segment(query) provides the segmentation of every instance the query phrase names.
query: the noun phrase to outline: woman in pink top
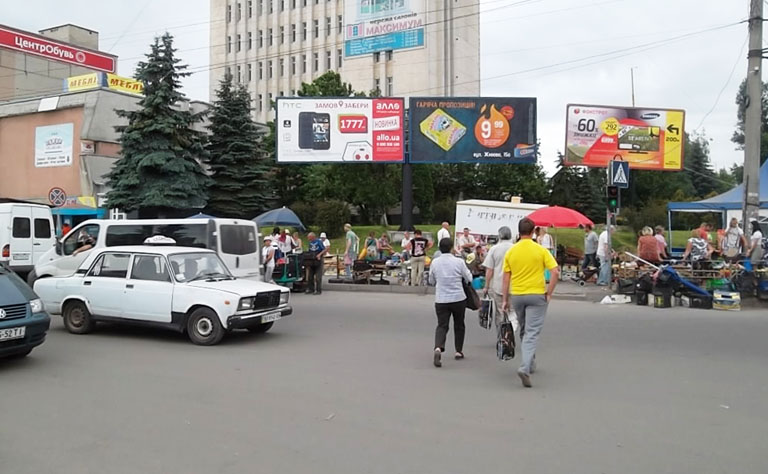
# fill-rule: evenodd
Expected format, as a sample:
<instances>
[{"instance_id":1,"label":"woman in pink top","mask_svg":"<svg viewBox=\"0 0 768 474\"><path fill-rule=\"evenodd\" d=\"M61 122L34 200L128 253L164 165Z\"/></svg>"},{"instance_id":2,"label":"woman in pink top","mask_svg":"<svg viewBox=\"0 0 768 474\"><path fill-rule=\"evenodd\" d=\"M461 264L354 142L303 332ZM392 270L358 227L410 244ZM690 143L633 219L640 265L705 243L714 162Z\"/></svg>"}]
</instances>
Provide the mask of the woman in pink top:
<instances>
[{"instance_id":1,"label":"woman in pink top","mask_svg":"<svg viewBox=\"0 0 768 474\"><path fill-rule=\"evenodd\" d=\"M663 234L665 229L661 226L656 226L655 229L655 236L654 236L658 243L659 256L663 259L669 258L667 251L667 243L665 239Z\"/></svg>"}]
</instances>

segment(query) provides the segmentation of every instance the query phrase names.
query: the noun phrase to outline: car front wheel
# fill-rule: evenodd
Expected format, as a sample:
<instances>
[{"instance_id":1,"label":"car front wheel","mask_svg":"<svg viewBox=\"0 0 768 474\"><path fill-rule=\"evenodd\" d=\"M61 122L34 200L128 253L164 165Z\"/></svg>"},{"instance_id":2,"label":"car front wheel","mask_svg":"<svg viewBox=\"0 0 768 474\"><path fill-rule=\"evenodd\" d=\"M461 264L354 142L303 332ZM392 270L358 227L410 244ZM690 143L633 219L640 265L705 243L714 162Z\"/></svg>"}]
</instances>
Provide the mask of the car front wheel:
<instances>
[{"instance_id":1,"label":"car front wheel","mask_svg":"<svg viewBox=\"0 0 768 474\"><path fill-rule=\"evenodd\" d=\"M271 329L274 323L275 322L268 322L270 323L261 324L257 326L248 327L247 330L253 333L265 333Z\"/></svg>"},{"instance_id":2,"label":"car front wheel","mask_svg":"<svg viewBox=\"0 0 768 474\"><path fill-rule=\"evenodd\" d=\"M63 316L65 328L71 333L76 334L85 334L91 332L95 324L90 313L84 303L80 301L72 301L66 305Z\"/></svg>"},{"instance_id":3,"label":"car front wheel","mask_svg":"<svg viewBox=\"0 0 768 474\"><path fill-rule=\"evenodd\" d=\"M219 343L222 339L225 332L216 313L212 310L207 308L199 308L192 313L187 322L187 331L189 339L195 344L200 345L214 345Z\"/></svg>"}]
</instances>

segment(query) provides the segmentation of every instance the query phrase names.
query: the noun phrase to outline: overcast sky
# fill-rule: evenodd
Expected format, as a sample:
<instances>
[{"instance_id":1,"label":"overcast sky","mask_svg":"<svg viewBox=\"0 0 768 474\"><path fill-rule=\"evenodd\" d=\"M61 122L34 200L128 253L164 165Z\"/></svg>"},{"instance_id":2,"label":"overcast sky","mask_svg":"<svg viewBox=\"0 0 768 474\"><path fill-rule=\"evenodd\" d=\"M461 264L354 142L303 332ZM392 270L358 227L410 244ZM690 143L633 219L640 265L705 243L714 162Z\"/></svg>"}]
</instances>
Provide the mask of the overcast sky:
<instances>
[{"instance_id":1,"label":"overcast sky","mask_svg":"<svg viewBox=\"0 0 768 474\"><path fill-rule=\"evenodd\" d=\"M482 96L532 96L538 98L538 133L542 143L543 164L549 173L553 172L556 153L564 148L565 108L567 103L631 105L630 70L634 69L636 105L641 106L686 109L686 131L704 133L711 141L711 159L718 169L743 160L743 155L730 141L736 122L735 96L739 83L746 74L746 23L726 27L747 18L748 0L531 0L481 0L481 60ZM119 74L130 76L154 36L168 30L175 36L180 57L194 70L204 69L208 64L209 24L209 0L140 0L133 2L109 0L69 0L64 9L60 0L35 0L35 10L23 8L4 9L1 21L11 26L31 31L66 23L73 23L100 32L100 49L119 55ZM208 72L204 70L185 79L185 92L191 99L208 100Z\"/></svg>"}]
</instances>

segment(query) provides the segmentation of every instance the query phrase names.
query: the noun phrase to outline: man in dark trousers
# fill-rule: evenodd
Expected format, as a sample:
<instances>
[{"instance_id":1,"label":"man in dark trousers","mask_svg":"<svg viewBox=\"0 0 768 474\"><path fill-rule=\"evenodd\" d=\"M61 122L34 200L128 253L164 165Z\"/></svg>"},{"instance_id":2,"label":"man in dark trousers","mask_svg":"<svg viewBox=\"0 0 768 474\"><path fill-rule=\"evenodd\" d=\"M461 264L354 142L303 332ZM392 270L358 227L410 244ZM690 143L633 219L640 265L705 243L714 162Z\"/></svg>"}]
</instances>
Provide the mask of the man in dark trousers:
<instances>
[{"instance_id":1,"label":"man in dark trousers","mask_svg":"<svg viewBox=\"0 0 768 474\"><path fill-rule=\"evenodd\" d=\"M308 251L312 259L305 259L305 263L308 268L308 287L305 293L319 295L322 293L322 282L324 271L324 257L328 250L325 246L323 241L317 238L313 231L308 234Z\"/></svg>"}]
</instances>

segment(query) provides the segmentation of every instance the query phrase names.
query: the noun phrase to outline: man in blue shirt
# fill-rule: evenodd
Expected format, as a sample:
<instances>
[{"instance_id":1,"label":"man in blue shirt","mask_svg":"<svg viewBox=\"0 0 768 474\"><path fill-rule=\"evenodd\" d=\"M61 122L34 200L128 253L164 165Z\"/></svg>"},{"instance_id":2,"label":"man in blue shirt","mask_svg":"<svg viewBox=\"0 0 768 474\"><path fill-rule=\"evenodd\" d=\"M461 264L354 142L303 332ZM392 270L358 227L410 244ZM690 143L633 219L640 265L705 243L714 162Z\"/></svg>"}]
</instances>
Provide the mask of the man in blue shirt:
<instances>
[{"instance_id":1,"label":"man in blue shirt","mask_svg":"<svg viewBox=\"0 0 768 474\"><path fill-rule=\"evenodd\" d=\"M312 258L304 258L309 271L308 280L308 286L306 292L308 294L312 293L318 296L322 291L322 280L324 272L324 257L328 250L321 239L317 238L314 232L308 233L308 252Z\"/></svg>"}]
</instances>

